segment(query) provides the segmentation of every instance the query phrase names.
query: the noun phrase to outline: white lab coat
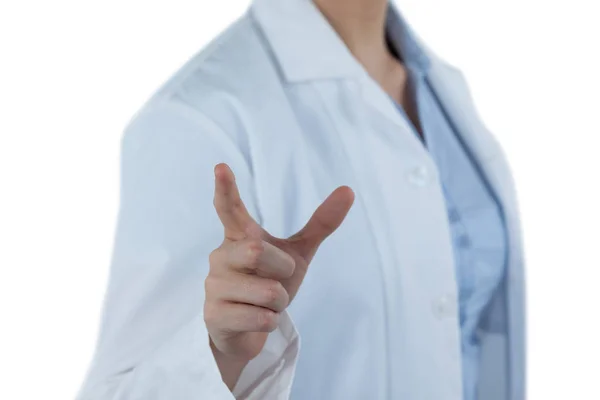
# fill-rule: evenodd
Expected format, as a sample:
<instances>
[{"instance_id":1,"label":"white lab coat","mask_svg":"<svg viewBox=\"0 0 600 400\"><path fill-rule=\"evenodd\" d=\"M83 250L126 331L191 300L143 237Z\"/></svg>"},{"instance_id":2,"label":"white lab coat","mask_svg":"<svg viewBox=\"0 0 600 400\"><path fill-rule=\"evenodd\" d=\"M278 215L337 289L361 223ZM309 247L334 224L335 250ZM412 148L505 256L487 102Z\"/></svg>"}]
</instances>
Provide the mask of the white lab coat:
<instances>
[{"instance_id":1,"label":"white lab coat","mask_svg":"<svg viewBox=\"0 0 600 400\"><path fill-rule=\"evenodd\" d=\"M325 197L338 185L349 185L356 193L356 202L341 227L321 246L297 295L287 314L261 354L246 367L234 392L239 399L288 399L315 400L388 399L417 400L462 400L460 350L456 282L447 216L435 164L384 93L357 62L309 0L256 0L249 12L182 68L136 115L123 136L121 205L113 260L98 347L79 400L221 400L234 398L222 382L208 345L208 338L202 315L209 253L221 243L224 233L213 207L213 165L224 161L232 167L249 211L271 235L286 237L299 229ZM514 187L503 151L479 119L461 74L432 55L433 62L429 79L444 108L501 203L508 227L510 254L506 277L481 325L482 354L479 391L481 400L524 400L524 299L523 260Z\"/></svg>"}]
</instances>

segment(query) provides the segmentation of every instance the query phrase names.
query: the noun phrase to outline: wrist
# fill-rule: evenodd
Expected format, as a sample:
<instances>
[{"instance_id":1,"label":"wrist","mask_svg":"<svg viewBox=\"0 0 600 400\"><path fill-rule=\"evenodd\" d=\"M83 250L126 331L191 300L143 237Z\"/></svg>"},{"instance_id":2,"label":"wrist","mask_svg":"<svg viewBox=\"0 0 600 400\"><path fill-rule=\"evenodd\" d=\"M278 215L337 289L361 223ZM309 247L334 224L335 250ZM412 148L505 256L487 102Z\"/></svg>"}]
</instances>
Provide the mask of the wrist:
<instances>
[{"instance_id":1,"label":"wrist","mask_svg":"<svg viewBox=\"0 0 600 400\"><path fill-rule=\"evenodd\" d=\"M221 374L222 380L226 384L230 391L232 392L242 372L250 360L236 358L225 354L216 348L211 338L210 341L210 346L217 365Z\"/></svg>"}]
</instances>

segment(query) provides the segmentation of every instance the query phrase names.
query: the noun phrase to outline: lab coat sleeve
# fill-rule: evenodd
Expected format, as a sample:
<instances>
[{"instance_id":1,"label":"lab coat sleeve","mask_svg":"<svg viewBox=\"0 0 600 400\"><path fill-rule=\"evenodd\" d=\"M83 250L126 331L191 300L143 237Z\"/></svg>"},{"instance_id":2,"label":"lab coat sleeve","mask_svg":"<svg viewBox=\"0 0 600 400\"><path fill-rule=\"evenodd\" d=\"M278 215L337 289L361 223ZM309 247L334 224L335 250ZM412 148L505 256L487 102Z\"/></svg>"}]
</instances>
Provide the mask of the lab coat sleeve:
<instances>
[{"instance_id":1,"label":"lab coat sleeve","mask_svg":"<svg viewBox=\"0 0 600 400\"><path fill-rule=\"evenodd\" d=\"M288 399L299 345L298 335L288 315L284 314L279 328L270 335L262 353L247 365L232 395L223 382L209 346L209 339L202 315L204 300L204 280L208 271L208 254L219 245L223 238L223 230L213 206L214 186L213 167L221 161L232 166L243 200L256 219L257 212L249 157L234 135L228 134L202 113L178 100L168 99L147 107L132 120L123 137L120 208L112 261L98 342L93 360L77 400L229 400L234 398L253 399Z\"/></svg>"}]
</instances>

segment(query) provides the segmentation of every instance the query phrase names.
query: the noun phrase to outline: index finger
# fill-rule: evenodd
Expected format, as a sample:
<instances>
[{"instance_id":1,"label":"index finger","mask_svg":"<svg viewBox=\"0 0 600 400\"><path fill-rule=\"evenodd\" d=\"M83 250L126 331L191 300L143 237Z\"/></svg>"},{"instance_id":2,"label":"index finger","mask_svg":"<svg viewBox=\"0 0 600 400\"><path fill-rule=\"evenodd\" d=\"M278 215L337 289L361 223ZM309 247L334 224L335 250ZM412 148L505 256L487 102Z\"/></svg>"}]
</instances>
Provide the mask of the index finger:
<instances>
[{"instance_id":1,"label":"index finger","mask_svg":"<svg viewBox=\"0 0 600 400\"><path fill-rule=\"evenodd\" d=\"M216 165L214 170L215 176L215 184L214 205L218 215L225 229L225 237L232 240L239 240L245 238L247 229L252 225L256 223L248 212L240 196L233 172L224 162Z\"/></svg>"}]
</instances>

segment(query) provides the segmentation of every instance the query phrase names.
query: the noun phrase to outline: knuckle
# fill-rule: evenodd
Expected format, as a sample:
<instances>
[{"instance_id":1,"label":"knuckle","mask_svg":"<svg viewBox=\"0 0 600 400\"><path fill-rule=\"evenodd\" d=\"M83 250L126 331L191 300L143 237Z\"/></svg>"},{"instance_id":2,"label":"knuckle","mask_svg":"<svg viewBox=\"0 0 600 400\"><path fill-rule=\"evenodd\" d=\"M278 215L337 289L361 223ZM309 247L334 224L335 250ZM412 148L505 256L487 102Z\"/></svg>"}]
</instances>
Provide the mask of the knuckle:
<instances>
[{"instance_id":1,"label":"knuckle","mask_svg":"<svg viewBox=\"0 0 600 400\"><path fill-rule=\"evenodd\" d=\"M214 305L210 302L206 302L204 308L203 318L205 323L207 327L213 327L217 325L217 320L219 314L218 311Z\"/></svg>"},{"instance_id":2,"label":"knuckle","mask_svg":"<svg viewBox=\"0 0 600 400\"><path fill-rule=\"evenodd\" d=\"M265 299L268 304L274 304L278 303L283 299L285 291L282 284L278 281L274 281L266 285L265 294Z\"/></svg>"},{"instance_id":3,"label":"knuckle","mask_svg":"<svg viewBox=\"0 0 600 400\"><path fill-rule=\"evenodd\" d=\"M218 249L214 249L209 255L209 263L211 268L213 268L218 265L221 259L220 254L220 248L216 248Z\"/></svg>"},{"instance_id":4,"label":"knuckle","mask_svg":"<svg viewBox=\"0 0 600 400\"><path fill-rule=\"evenodd\" d=\"M246 250L247 262L251 265L256 265L259 261L261 256L264 252L264 246L261 240L255 240L253 239L248 242L246 246Z\"/></svg>"},{"instance_id":5,"label":"knuckle","mask_svg":"<svg viewBox=\"0 0 600 400\"><path fill-rule=\"evenodd\" d=\"M209 274L205 279L204 283L205 293L206 298L209 299L212 297L218 284L218 280L213 275Z\"/></svg>"},{"instance_id":6,"label":"knuckle","mask_svg":"<svg viewBox=\"0 0 600 400\"><path fill-rule=\"evenodd\" d=\"M235 210L242 210L244 209L244 205L240 197L234 197L236 198L232 199L230 204L232 209Z\"/></svg>"},{"instance_id":7,"label":"knuckle","mask_svg":"<svg viewBox=\"0 0 600 400\"><path fill-rule=\"evenodd\" d=\"M276 313L270 310L260 310L257 315L258 322L257 320L258 327L260 331L266 331L270 332L276 329L278 325L279 314Z\"/></svg>"}]
</instances>

